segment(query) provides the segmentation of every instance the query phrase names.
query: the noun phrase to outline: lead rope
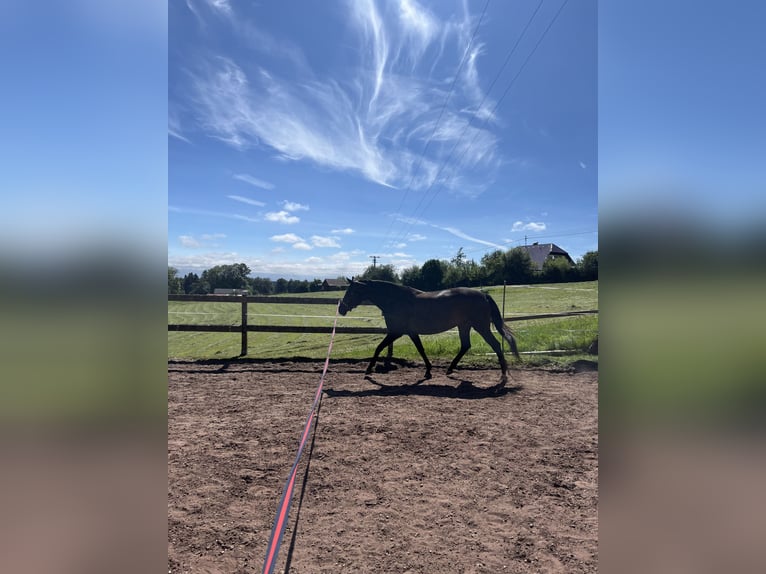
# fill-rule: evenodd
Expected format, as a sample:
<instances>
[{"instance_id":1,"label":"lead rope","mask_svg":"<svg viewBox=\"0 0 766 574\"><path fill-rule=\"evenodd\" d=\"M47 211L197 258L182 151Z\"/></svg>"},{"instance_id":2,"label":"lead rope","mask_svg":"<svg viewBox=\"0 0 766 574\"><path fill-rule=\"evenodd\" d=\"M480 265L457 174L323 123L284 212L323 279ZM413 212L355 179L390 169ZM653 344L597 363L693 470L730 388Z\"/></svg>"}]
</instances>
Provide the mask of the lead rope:
<instances>
[{"instance_id":1,"label":"lead rope","mask_svg":"<svg viewBox=\"0 0 766 574\"><path fill-rule=\"evenodd\" d=\"M330 342L328 347L327 354L319 384L310 410L305 423L296 457L285 484L269 540L267 552L262 571L263 574L269 574L273 572L284 532L287 524L298 466L308 437L313 426L321 399L325 376L328 370L330 355L332 350L337 322L340 302L337 307L332 329Z\"/></svg>"}]
</instances>

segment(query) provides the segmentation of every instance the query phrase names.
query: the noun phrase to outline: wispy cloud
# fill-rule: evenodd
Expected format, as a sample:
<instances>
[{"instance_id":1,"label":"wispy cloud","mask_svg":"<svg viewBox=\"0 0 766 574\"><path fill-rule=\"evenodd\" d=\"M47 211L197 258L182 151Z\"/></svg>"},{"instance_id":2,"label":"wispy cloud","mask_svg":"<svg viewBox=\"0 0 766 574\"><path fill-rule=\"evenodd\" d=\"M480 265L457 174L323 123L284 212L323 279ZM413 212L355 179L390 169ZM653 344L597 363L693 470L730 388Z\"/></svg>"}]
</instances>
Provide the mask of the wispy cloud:
<instances>
[{"instance_id":1,"label":"wispy cloud","mask_svg":"<svg viewBox=\"0 0 766 574\"><path fill-rule=\"evenodd\" d=\"M178 237L181 246L188 249L197 249L215 247L219 246L218 241L227 237L226 235L221 233L215 233L213 234L202 234L198 239L191 235L182 235Z\"/></svg>"},{"instance_id":2,"label":"wispy cloud","mask_svg":"<svg viewBox=\"0 0 766 574\"><path fill-rule=\"evenodd\" d=\"M341 246L338 242L338 237L327 237L315 235L311 237L312 244L317 247L333 247L340 248Z\"/></svg>"},{"instance_id":3,"label":"wispy cloud","mask_svg":"<svg viewBox=\"0 0 766 574\"><path fill-rule=\"evenodd\" d=\"M300 222L300 218L296 216L290 214L286 211L280 211L276 212L270 212L266 213L264 217L268 221L285 224L291 225Z\"/></svg>"},{"instance_id":4,"label":"wispy cloud","mask_svg":"<svg viewBox=\"0 0 766 574\"><path fill-rule=\"evenodd\" d=\"M309 210L309 206L295 202L284 200L282 204L283 209L290 212L301 211L305 211Z\"/></svg>"},{"instance_id":5,"label":"wispy cloud","mask_svg":"<svg viewBox=\"0 0 766 574\"><path fill-rule=\"evenodd\" d=\"M256 222L260 221L259 219L235 213L218 212L216 211L168 205L168 211L177 213L181 213L197 215L208 217L235 219L251 222Z\"/></svg>"},{"instance_id":6,"label":"wispy cloud","mask_svg":"<svg viewBox=\"0 0 766 574\"><path fill-rule=\"evenodd\" d=\"M295 234L291 233L286 233L288 234L283 234L271 236L270 241L289 243L291 244L305 241L301 237Z\"/></svg>"},{"instance_id":7,"label":"wispy cloud","mask_svg":"<svg viewBox=\"0 0 766 574\"><path fill-rule=\"evenodd\" d=\"M234 174L232 177L237 180L242 181L256 187L267 190L271 190L274 189L275 185L269 182L259 179L248 174Z\"/></svg>"},{"instance_id":8,"label":"wispy cloud","mask_svg":"<svg viewBox=\"0 0 766 574\"><path fill-rule=\"evenodd\" d=\"M422 189L432 185L440 167L450 158L452 173L443 173L439 184L455 191L483 189L489 171L499 166L498 138L488 129L468 123L480 100L484 99L477 64L481 57L481 43L475 42L443 113L437 104L446 100L445 86L452 83L454 72L467 47L475 21L465 8L460 21L441 19L415 0L381 3L370 0L359 0L347 3L348 25L358 39L357 61L349 63L355 75L342 81L300 59L301 73L291 77L291 68L278 65L274 59L262 58L257 65L218 56L201 63L193 75L192 100L201 129L242 151L254 146L265 147L287 161L309 161L332 170L356 172L367 180L386 186ZM210 7L232 16L227 20L232 28L241 28L234 6L224 1L207 0ZM425 140L432 134L440 117L439 125L427 154L423 156ZM442 70L443 77L431 77L423 68ZM262 32L253 23L247 23L252 32ZM435 67L434 56L444 61Z\"/></svg>"},{"instance_id":9,"label":"wispy cloud","mask_svg":"<svg viewBox=\"0 0 766 574\"><path fill-rule=\"evenodd\" d=\"M193 236L186 235L179 236L179 241L183 247L188 248L197 248L201 247L201 243L192 237Z\"/></svg>"},{"instance_id":10,"label":"wispy cloud","mask_svg":"<svg viewBox=\"0 0 766 574\"><path fill-rule=\"evenodd\" d=\"M352 234L356 231L355 230L351 228L345 228L341 229L335 229L331 230L331 233L337 235L339 234L344 235Z\"/></svg>"},{"instance_id":11,"label":"wispy cloud","mask_svg":"<svg viewBox=\"0 0 766 574\"><path fill-rule=\"evenodd\" d=\"M236 195L227 195L228 198L242 203L259 207L262 207L266 205L266 203L256 200L242 196Z\"/></svg>"},{"instance_id":12,"label":"wispy cloud","mask_svg":"<svg viewBox=\"0 0 766 574\"><path fill-rule=\"evenodd\" d=\"M506 248L503 245L486 240L474 237L465 233L458 229L453 227L447 226L439 226L434 224L430 224L435 228L440 229L462 239L483 245L494 247L500 249Z\"/></svg>"},{"instance_id":13,"label":"wispy cloud","mask_svg":"<svg viewBox=\"0 0 766 574\"><path fill-rule=\"evenodd\" d=\"M546 230L546 224L542 222L529 222L525 223L521 221L516 221L513 225L511 231L527 231L538 232Z\"/></svg>"}]
</instances>

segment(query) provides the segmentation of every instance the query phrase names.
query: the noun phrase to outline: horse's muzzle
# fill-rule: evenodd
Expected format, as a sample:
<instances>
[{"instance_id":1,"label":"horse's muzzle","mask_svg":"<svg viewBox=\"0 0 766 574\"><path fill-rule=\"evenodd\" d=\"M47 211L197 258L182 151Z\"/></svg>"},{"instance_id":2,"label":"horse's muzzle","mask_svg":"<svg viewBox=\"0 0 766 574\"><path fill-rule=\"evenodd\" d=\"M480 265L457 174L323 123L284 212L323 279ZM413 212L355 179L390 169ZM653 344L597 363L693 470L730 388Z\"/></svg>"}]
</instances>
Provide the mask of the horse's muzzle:
<instances>
[{"instance_id":1,"label":"horse's muzzle","mask_svg":"<svg viewBox=\"0 0 766 574\"><path fill-rule=\"evenodd\" d=\"M349 309L347 305L341 300L339 304L338 311L341 316L345 316Z\"/></svg>"}]
</instances>

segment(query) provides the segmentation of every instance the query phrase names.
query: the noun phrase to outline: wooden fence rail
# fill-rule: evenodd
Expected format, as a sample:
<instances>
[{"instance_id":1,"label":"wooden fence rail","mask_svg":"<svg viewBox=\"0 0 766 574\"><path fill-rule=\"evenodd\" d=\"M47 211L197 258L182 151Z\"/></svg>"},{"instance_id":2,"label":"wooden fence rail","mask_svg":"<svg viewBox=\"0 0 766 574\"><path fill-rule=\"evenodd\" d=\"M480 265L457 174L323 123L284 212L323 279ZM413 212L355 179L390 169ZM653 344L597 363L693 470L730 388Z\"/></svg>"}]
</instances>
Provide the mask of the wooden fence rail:
<instances>
[{"instance_id":1,"label":"wooden fence rail","mask_svg":"<svg viewBox=\"0 0 766 574\"><path fill-rule=\"evenodd\" d=\"M337 305L337 300L328 298L293 297L221 295L168 295L168 301L214 302L237 303L241 305L241 321L239 325L168 324L168 331L179 332L222 332L241 333L241 356L247 355L248 347L247 332L275 332L329 334L333 331L331 326L254 325L248 323L247 307L248 303L289 304ZM504 317L505 322L564 317L591 314L597 314L599 310L587 310L556 313L546 313L520 316ZM382 327L352 327L338 326L334 331L339 334L386 334L386 329ZM361 305L371 305L369 302Z\"/></svg>"}]
</instances>

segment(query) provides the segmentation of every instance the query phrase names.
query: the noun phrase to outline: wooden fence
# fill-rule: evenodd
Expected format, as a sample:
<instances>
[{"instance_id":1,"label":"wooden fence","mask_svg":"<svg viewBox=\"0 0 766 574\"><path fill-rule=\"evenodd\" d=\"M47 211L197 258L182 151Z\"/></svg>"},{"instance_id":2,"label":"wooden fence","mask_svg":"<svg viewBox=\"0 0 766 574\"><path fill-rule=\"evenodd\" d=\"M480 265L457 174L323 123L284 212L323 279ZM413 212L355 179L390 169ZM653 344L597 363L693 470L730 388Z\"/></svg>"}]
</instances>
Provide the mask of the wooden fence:
<instances>
[{"instance_id":1,"label":"wooden fence","mask_svg":"<svg viewBox=\"0 0 766 574\"><path fill-rule=\"evenodd\" d=\"M168 324L168 331L185 332L234 332L241 333L241 351L240 356L246 356L248 352L248 332L283 332L329 334L333 331L331 326L306 326L266 325L248 324L247 303L290 304L337 305L337 299L327 298L295 297L216 295L168 295L168 301L215 302L236 303L241 305L241 321L239 325ZM510 317L503 317L506 322L593 314L597 314L598 310L588 310L557 313L547 313ZM356 327L338 326L334 331L339 334L385 334L387 330L383 327ZM371 305L369 302L361 305Z\"/></svg>"}]
</instances>

